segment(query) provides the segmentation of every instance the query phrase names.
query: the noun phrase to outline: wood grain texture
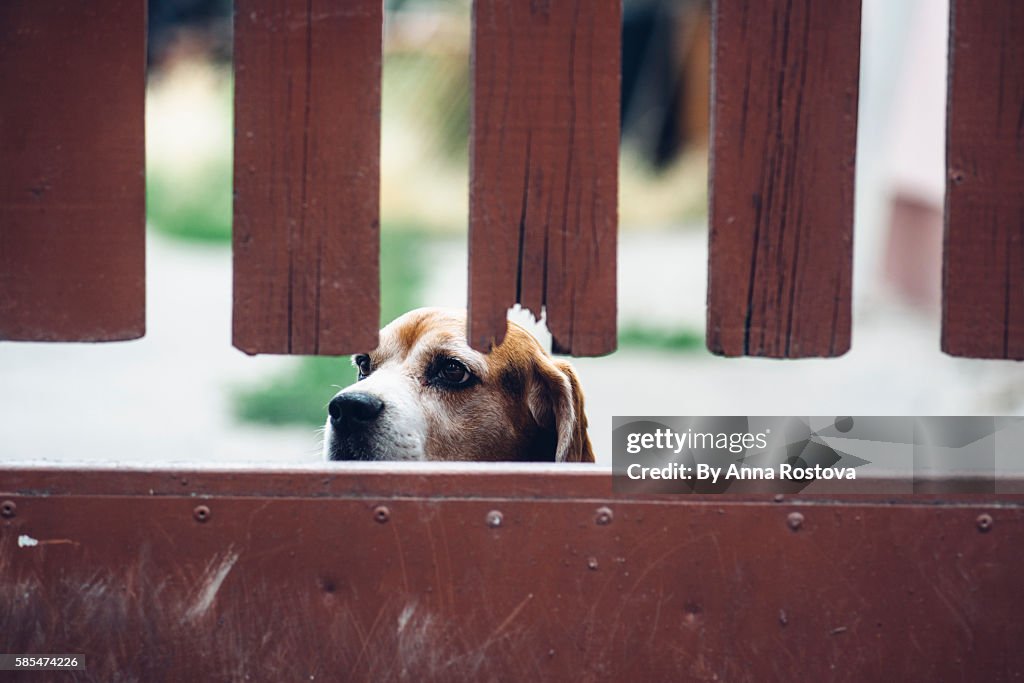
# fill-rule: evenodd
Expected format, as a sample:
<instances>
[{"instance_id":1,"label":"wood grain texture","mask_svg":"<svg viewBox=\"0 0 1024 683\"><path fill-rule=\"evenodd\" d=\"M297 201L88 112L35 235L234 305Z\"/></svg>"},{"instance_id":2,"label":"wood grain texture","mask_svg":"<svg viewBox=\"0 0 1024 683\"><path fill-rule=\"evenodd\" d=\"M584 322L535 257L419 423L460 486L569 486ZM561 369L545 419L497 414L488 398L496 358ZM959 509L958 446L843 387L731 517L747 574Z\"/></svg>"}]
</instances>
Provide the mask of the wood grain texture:
<instances>
[{"instance_id":1,"label":"wood grain texture","mask_svg":"<svg viewBox=\"0 0 1024 683\"><path fill-rule=\"evenodd\" d=\"M843 355L850 346L852 235L859 60L860 0L719 0L714 9L712 131L710 187L710 244L707 345L716 355L791 358Z\"/></svg>"},{"instance_id":2,"label":"wood grain texture","mask_svg":"<svg viewBox=\"0 0 1024 683\"><path fill-rule=\"evenodd\" d=\"M145 197L144 178L145 0L107 0L98 3L81 0L6 0L0 4L0 339L47 341L109 341L139 338L145 333Z\"/></svg>"},{"instance_id":3,"label":"wood grain texture","mask_svg":"<svg viewBox=\"0 0 1024 683\"><path fill-rule=\"evenodd\" d=\"M504 338L507 309L517 301L537 315L545 311L555 351L581 356L606 354L616 348L616 250L621 7L619 0L478 0L474 1L469 264L469 340L473 347L485 351Z\"/></svg>"},{"instance_id":4,"label":"wood grain texture","mask_svg":"<svg viewBox=\"0 0 1024 683\"><path fill-rule=\"evenodd\" d=\"M379 321L379 170L382 3L378 0L238 0L235 14L234 345L247 353L270 353L334 355L375 348Z\"/></svg>"},{"instance_id":5,"label":"wood grain texture","mask_svg":"<svg viewBox=\"0 0 1024 683\"><path fill-rule=\"evenodd\" d=\"M948 96L946 225L944 249L942 349L951 355L983 358L1024 359L1024 4L1017 0L994 0L987 2L952 1L951 8L950 71Z\"/></svg>"}]
</instances>

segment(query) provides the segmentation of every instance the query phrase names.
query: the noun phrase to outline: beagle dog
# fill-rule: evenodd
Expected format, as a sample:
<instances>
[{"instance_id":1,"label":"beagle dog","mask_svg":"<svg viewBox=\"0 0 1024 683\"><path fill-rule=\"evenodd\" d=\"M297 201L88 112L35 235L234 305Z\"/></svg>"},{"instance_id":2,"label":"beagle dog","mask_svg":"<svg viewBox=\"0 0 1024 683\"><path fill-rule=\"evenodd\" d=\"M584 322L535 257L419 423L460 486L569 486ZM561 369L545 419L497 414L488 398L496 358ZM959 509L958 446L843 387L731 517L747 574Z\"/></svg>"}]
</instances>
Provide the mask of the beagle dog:
<instances>
[{"instance_id":1,"label":"beagle dog","mask_svg":"<svg viewBox=\"0 0 1024 683\"><path fill-rule=\"evenodd\" d=\"M466 341L466 312L424 307L401 316L381 330L377 350L352 357L359 381L336 394L329 403L324 438L324 454L327 460L413 460L594 462L581 391L575 372L567 362L552 358L529 332L510 321L504 342L485 355L472 349Z\"/></svg>"}]
</instances>

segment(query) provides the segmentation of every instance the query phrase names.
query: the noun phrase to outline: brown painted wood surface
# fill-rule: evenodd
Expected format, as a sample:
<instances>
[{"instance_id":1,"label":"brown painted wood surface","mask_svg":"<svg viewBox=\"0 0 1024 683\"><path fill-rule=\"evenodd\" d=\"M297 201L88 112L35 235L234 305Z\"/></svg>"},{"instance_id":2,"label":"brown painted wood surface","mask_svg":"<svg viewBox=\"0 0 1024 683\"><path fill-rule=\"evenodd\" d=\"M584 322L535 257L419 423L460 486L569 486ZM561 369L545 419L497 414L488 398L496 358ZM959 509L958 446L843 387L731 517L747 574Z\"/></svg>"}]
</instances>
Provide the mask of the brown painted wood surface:
<instances>
[{"instance_id":1,"label":"brown painted wood surface","mask_svg":"<svg viewBox=\"0 0 1024 683\"><path fill-rule=\"evenodd\" d=\"M710 350L720 355L789 358L842 355L850 346L852 234L860 36L860 0L718 0L714 10L712 134L710 189L710 245L707 343Z\"/></svg>"},{"instance_id":2,"label":"brown painted wood surface","mask_svg":"<svg viewBox=\"0 0 1024 683\"><path fill-rule=\"evenodd\" d=\"M1024 4L1018 0L992 0L988 2L952 1L951 11L950 66L947 132L947 195L943 285L942 350L953 355L982 358L1024 359Z\"/></svg>"},{"instance_id":3,"label":"brown painted wood surface","mask_svg":"<svg viewBox=\"0 0 1024 683\"><path fill-rule=\"evenodd\" d=\"M375 348L379 319L379 175L382 3L378 0L238 0L235 14L234 345L248 353L339 354Z\"/></svg>"},{"instance_id":4,"label":"brown painted wood surface","mask_svg":"<svg viewBox=\"0 0 1024 683\"><path fill-rule=\"evenodd\" d=\"M6 0L0 4L0 339L48 341L107 341L139 338L145 333L145 201L144 174L145 0L108 0L99 3L76 0Z\"/></svg>"},{"instance_id":5,"label":"brown painted wood surface","mask_svg":"<svg viewBox=\"0 0 1024 683\"><path fill-rule=\"evenodd\" d=\"M475 349L486 350L504 338L506 310L517 301L539 317L545 308L555 351L581 356L606 354L616 348L616 249L621 7L619 0L547 0L543 2L521 2L517 0L476 0L474 4L469 265L469 338Z\"/></svg>"},{"instance_id":6,"label":"brown painted wood surface","mask_svg":"<svg viewBox=\"0 0 1024 683\"><path fill-rule=\"evenodd\" d=\"M11 653L76 652L85 656L84 680L201 681L213 680L524 681L833 681L1011 681L1024 676L1020 548L1024 540L1024 504L1019 496L834 498L774 497L612 495L609 471L475 471L444 467L414 472L382 467L326 467L289 472L14 469L0 479L0 648ZM34 672L10 680L51 680ZM983 513L992 517L986 532L978 528Z\"/></svg>"}]
</instances>

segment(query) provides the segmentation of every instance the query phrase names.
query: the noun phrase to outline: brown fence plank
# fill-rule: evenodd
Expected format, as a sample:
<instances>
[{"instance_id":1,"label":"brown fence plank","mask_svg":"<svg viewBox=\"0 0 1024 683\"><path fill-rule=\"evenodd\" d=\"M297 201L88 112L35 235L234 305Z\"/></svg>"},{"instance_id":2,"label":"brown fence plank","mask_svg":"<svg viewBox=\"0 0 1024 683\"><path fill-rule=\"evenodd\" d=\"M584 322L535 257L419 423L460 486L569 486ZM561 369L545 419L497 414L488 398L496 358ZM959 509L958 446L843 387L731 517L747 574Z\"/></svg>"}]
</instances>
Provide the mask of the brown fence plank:
<instances>
[{"instance_id":1,"label":"brown fence plank","mask_svg":"<svg viewBox=\"0 0 1024 683\"><path fill-rule=\"evenodd\" d=\"M471 345L483 351L504 338L506 310L517 301L539 317L545 308L555 351L579 355L600 355L616 349L616 270L617 186L621 8L619 0L551 0L544 2L480 0L474 1L469 268L469 334Z\"/></svg>"},{"instance_id":2,"label":"brown fence plank","mask_svg":"<svg viewBox=\"0 0 1024 683\"><path fill-rule=\"evenodd\" d=\"M382 3L378 0L238 0L235 14L234 345L248 353L339 354L375 348L379 322L379 169Z\"/></svg>"},{"instance_id":3,"label":"brown fence plank","mask_svg":"<svg viewBox=\"0 0 1024 683\"><path fill-rule=\"evenodd\" d=\"M762 499L612 496L608 473L475 473L453 478L447 467L425 474L329 468L265 480L259 474L187 472L166 488L154 472L112 472L123 488L106 492L82 481L83 471L15 471L0 484L0 647L7 652L77 652L85 655L88 680L585 680L834 680L838 671L847 680L1015 680L1024 675L1019 548L1024 541L1024 508L1019 497L960 502L774 501ZM978 530L979 513L992 515L988 532ZM261 494L247 495L238 482L239 475ZM797 531L787 523L793 511L803 516ZM386 480L405 495L390 497ZM601 524L597 508L609 508Z\"/></svg>"},{"instance_id":4,"label":"brown fence plank","mask_svg":"<svg viewBox=\"0 0 1024 683\"><path fill-rule=\"evenodd\" d=\"M66 0L6 0L0 4L0 340L105 341L139 338L145 333L145 201L144 174L145 0L111 0L101 3Z\"/></svg>"},{"instance_id":5,"label":"brown fence plank","mask_svg":"<svg viewBox=\"0 0 1024 683\"><path fill-rule=\"evenodd\" d=\"M1017 0L994 0L990 2L952 1L951 10L950 67L947 132L947 196L943 286L942 350L952 355L985 358L1024 359L1024 4Z\"/></svg>"},{"instance_id":6,"label":"brown fence plank","mask_svg":"<svg viewBox=\"0 0 1024 683\"><path fill-rule=\"evenodd\" d=\"M842 355L850 346L852 236L861 0L763 0L721 0L715 4L710 205L710 256L707 345L715 354L791 358Z\"/></svg>"}]
</instances>

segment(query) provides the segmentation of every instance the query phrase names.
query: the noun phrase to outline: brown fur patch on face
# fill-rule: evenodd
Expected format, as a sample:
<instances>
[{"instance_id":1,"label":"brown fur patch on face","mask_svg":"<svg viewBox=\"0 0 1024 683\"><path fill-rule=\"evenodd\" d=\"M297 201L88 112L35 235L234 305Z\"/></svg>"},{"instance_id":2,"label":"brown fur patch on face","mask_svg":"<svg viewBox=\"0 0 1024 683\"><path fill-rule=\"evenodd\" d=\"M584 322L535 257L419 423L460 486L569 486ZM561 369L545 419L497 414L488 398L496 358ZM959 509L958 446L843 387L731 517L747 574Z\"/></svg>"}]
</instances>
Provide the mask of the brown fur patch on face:
<instances>
[{"instance_id":1,"label":"brown fur patch on face","mask_svg":"<svg viewBox=\"0 0 1024 683\"><path fill-rule=\"evenodd\" d=\"M522 397L524 392L526 378L526 374L521 367L506 367L500 373L500 384L506 393L510 396L517 399Z\"/></svg>"},{"instance_id":2,"label":"brown fur patch on face","mask_svg":"<svg viewBox=\"0 0 1024 683\"><path fill-rule=\"evenodd\" d=\"M405 349L412 349L423 334L431 329L430 321L434 316L425 311L422 315L411 319L405 324L400 326L395 330L396 338L395 340L399 347Z\"/></svg>"},{"instance_id":3,"label":"brown fur patch on face","mask_svg":"<svg viewBox=\"0 0 1024 683\"><path fill-rule=\"evenodd\" d=\"M586 434L586 423L582 413L582 396L574 376L564 370L570 366L550 357L533 336L514 323L509 323L504 342L488 355L488 363L499 379L500 395L507 421L515 427L517 460L536 461L556 461L561 431L572 430L572 435L563 440L572 445L571 452L566 455L568 460L594 461Z\"/></svg>"}]
</instances>

